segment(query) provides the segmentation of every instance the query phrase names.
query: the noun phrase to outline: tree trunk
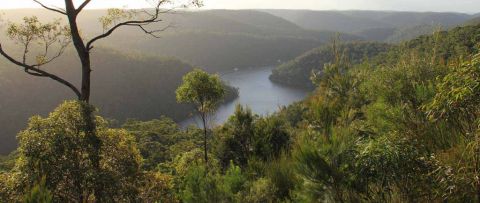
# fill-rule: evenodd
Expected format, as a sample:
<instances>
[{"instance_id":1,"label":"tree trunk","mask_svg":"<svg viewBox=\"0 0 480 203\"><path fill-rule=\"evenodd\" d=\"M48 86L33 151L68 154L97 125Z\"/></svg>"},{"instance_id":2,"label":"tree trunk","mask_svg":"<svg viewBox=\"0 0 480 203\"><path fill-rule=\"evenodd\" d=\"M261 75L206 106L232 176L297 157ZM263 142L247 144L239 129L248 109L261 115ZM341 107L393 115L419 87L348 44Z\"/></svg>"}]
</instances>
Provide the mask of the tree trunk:
<instances>
[{"instance_id":1,"label":"tree trunk","mask_svg":"<svg viewBox=\"0 0 480 203\"><path fill-rule=\"evenodd\" d=\"M81 92L82 98L81 96L80 100L85 102L88 103L90 102L90 98L91 80L91 72L90 55L87 50L87 52L82 61L82 77Z\"/></svg>"},{"instance_id":2,"label":"tree trunk","mask_svg":"<svg viewBox=\"0 0 480 203\"><path fill-rule=\"evenodd\" d=\"M78 14L72 0L65 0L66 10L69 22L72 40L82 65L81 95L78 99L83 102L82 107L82 114L85 124L85 134L90 148L89 159L95 174L92 178L93 186L93 191L97 202L101 202L103 191L103 185L101 184L99 175L101 171L100 164L100 152L102 143L96 132L96 124L94 112L94 108L89 105L90 100L91 76L91 67L90 54L80 34L76 20Z\"/></svg>"},{"instance_id":3,"label":"tree trunk","mask_svg":"<svg viewBox=\"0 0 480 203\"><path fill-rule=\"evenodd\" d=\"M208 168L208 160L207 139L207 130L206 115L203 111L201 114L204 130L204 156L206 165Z\"/></svg>"},{"instance_id":4,"label":"tree trunk","mask_svg":"<svg viewBox=\"0 0 480 203\"><path fill-rule=\"evenodd\" d=\"M80 34L78 26L76 21L78 13L77 12L72 1L73 0L65 0L67 14L69 22L72 40L77 53L81 62L82 66L82 74L81 95L79 100L89 103L90 97L90 85L91 81L90 77L91 71L90 54L88 48L86 47Z\"/></svg>"}]
</instances>

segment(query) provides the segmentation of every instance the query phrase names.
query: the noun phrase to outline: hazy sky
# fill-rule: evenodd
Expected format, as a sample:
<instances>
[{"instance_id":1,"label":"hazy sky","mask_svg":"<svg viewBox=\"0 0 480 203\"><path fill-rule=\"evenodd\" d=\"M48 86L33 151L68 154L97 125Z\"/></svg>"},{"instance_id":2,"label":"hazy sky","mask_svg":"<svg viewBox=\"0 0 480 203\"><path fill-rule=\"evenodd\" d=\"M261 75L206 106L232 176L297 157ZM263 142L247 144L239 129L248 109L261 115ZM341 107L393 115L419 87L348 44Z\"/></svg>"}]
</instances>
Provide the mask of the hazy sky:
<instances>
[{"instance_id":1,"label":"hazy sky","mask_svg":"<svg viewBox=\"0 0 480 203\"><path fill-rule=\"evenodd\" d=\"M217 8L230 9L268 8L277 9L300 9L323 10L345 10L349 9L368 10L386 10L431 11L449 11L475 13L480 12L480 0L204 0L206 10L207 9ZM90 8L102 8L115 6L118 7L128 6L130 8L145 7L149 5L143 0L93 0L91 4ZM0 0L0 8L15 8L36 7L32 0ZM63 0L42 0L45 4L62 6Z\"/></svg>"}]
</instances>

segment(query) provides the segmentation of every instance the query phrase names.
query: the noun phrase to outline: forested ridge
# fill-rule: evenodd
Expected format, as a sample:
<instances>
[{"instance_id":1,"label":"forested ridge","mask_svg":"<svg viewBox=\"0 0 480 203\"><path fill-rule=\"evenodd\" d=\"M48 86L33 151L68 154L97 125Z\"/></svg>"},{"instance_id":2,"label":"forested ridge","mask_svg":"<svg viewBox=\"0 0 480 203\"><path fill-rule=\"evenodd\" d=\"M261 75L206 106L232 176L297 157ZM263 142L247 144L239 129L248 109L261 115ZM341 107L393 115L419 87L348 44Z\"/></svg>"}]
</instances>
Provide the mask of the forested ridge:
<instances>
[{"instance_id":1,"label":"forested ridge","mask_svg":"<svg viewBox=\"0 0 480 203\"><path fill-rule=\"evenodd\" d=\"M480 136L479 131L480 77L480 26L465 26L424 36L396 45L372 43L351 43L335 40L329 45L302 56L285 69L299 63L312 65L296 74L304 83L307 75L316 88L309 97L268 116L255 115L248 107L238 105L235 112L225 124L208 129L208 146L202 141L204 131L195 127L182 129L169 118L161 117L150 121L128 120L119 127L98 115L104 115L113 103L98 107L96 132L103 143L100 153L101 168L96 170L87 158L97 152L90 148L83 132L86 124L82 118L83 102L65 101L46 117L35 116L31 118L27 127L18 134L19 148L10 157L1 157L0 200L8 202L31 200L75 201L79 199L110 202L368 202L480 202ZM121 79L121 73L127 71L130 79L138 73L123 70L118 72L117 80L134 82L142 87L146 81ZM110 100L128 90L127 85L104 98L96 93L100 100ZM175 61L164 63L184 67L187 73L192 67ZM165 76L164 72L154 75L151 69L144 71L153 77ZM98 185L102 186L101 197L92 192ZM150 110L130 109L147 115ZM131 63L161 63L136 60ZM186 97L193 94L185 89ZM185 76L183 82L192 82Z\"/></svg>"},{"instance_id":2,"label":"forested ridge","mask_svg":"<svg viewBox=\"0 0 480 203\"><path fill-rule=\"evenodd\" d=\"M350 63L355 64L362 63L366 61L378 64L387 63L394 63L398 61L393 55L397 56L407 50L419 50L426 52L433 47L434 36L430 35L424 35L412 40L397 44L387 44L368 42L349 42L338 45L339 49L345 56ZM272 71L271 80L279 83L310 88L313 84L310 78L312 72L321 72L326 64L335 61L332 45L325 45L318 48L313 49L301 55L296 58L278 66ZM478 41L479 32L477 26L469 26L453 28L449 31L445 31L437 30L435 36L444 39L443 44L438 44L434 51L442 57L442 59L446 59L458 53L464 54L474 52L475 45Z\"/></svg>"},{"instance_id":3,"label":"forested ridge","mask_svg":"<svg viewBox=\"0 0 480 203\"><path fill-rule=\"evenodd\" d=\"M384 42L398 42L407 41L423 34L429 34L439 28L446 29L454 28L477 16L462 13L444 12L414 12L392 11L367 11L357 10L335 11L288 10L267 10L265 11L293 22L303 28L307 29L324 31L325 30L351 34L370 40Z\"/></svg>"},{"instance_id":4,"label":"forested ridge","mask_svg":"<svg viewBox=\"0 0 480 203\"><path fill-rule=\"evenodd\" d=\"M309 51L294 59L276 67L272 72L270 79L275 82L288 85L309 88L313 88L314 86L310 78L311 78L312 71L321 71L324 64L331 63L335 58L335 56L332 45L325 45ZM349 43L343 44L338 47L348 60L351 63L356 64L368 59L368 58L372 58L379 54L388 50L392 46L387 44L370 42L353 42Z\"/></svg>"},{"instance_id":5,"label":"forested ridge","mask_svg":"<svg viewBox=\"0 0 480 203\"><path fill-rule=\"evenodd\" d=\"M136 51L168 57L174 57L196 66L202 67L211 71L220 71L272 65L282 61L288 60L310 49L329 41L337 32L331 31L316 31L303 29L295 24L279 17L263 12L252 10L224 10L188 11L179 10L171 13L162 14L162 22L155 25L156 29L166 29L160 34L160 38L143 38L144 33L132 27L123 28L101 43L102 46L126 52ZM79 24L86 29L82 31L88 36L101 33L102 29L98 19L108 12L105 10L88 10L81 14ZM23 9L19 10L4 10L4 18L17 23L25 16L30 16L40 10ZM38 17L42 20L50 20L61 16L49 13L41 13ZM349 34L341 34L346 40L359 39L359 37ZM141 36L143 40L130 40Z\"/></svg>"},{"instance_id":6,"label":"forested ridge","mask_svg":"<svg viewBox=\"0 0 480 203\"><path fill-rule=\"evenodd\" d=\"M147 120L157 118L164 115L179 121L190 116L192 107L188 105L181 105L176 103L174 90L180 84L182 76L193 69L191 65L176 59L132 52L126 53L106 48L99 48L93 54L94 70L95 74L93 78L93 104L102 109L101 116L123 122L127 119L132 118ZM25 124L32 115L45 115L67 98L73 99L74 95L55 83L41 78L32 78L24 74L22 70L6 63L5 59L0 59L0 94L2 98L0 102L0 122L8 124L3 126L0 130L0 136L3 141L0 144L0 153L7 153L15 149L16 143L14 135L25 126ZM74 76L80 72L72 67L79 66L72 50L68 50L63 56L46 68L78 83ZM230 94L224 99L228 102L237 96L236 90L229 86Z\"/></svg>"}]
</instances>

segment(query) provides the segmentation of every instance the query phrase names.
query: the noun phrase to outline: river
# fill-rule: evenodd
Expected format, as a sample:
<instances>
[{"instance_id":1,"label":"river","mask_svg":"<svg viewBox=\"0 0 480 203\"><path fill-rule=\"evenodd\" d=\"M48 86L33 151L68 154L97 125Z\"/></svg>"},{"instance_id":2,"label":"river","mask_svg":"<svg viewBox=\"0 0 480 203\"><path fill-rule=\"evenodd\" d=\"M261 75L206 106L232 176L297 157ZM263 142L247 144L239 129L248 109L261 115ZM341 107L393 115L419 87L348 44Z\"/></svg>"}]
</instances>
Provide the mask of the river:
<instances>
[{"instance_id":1,"label":"river","mask_svg":"<svg viewBox=\"0 0 480 203\"><path fill-rule=\"evenodd\" d=\"M309 92L308 90L289 87L273 83L269 80L269 76L273 67L262 67L264 68L259 68L236 71L220 74L222 79L230 85L239 89L239 97L231 102L221 105L212 117L213 124L220 124L224 122L233 114L236 104L246 105L251 108L253 112L259 115L267 115L276 111L281 107L301 100L306 97ZM180 122L180 125L184 127L189 125L196 124L200 126L201 120L195 116Z\"/></svg>"}]
</instances>

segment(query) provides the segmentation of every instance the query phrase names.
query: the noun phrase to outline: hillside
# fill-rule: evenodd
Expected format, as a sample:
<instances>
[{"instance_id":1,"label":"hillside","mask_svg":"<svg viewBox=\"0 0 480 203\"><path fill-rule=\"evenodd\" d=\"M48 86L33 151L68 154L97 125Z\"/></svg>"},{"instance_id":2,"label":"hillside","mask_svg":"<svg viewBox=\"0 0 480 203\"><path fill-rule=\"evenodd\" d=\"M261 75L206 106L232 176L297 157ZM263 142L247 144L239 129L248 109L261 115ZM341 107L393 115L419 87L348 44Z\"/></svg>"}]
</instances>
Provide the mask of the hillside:
<instances>
[{"instance_id":1,"label":"hillside","mask_svg":"<svg viewBox=\"0 0 480 203\"><path fill-rule=\"evenodd\" d=\"M326 74L316 78L317 87L314 93L302 103L291 106L282 112L279 117L289 120L293 126L291 137L296 144L289 149L292 155L272 164L287 175L278 182L275 175L265 175L279 185L289 180L295 182L299 176L308 180L308 184L300 180L286 194L295 201L299 195L304 202L355 202L359 201L374 202L435 202L439 201L466 202L475 202L479 199L478 162L479 119L480 65L479 45L480 26L456 28L436 35L423 36L394 47L379 55L377 60L370 60L354 65L340 61L329 65ZM292 165L296 166L300 169L288 170Z\"/></svg>"},{"instance_id":2,"label":"hillside","mask_svg":"<svg viewBox=\"0 0 480 203\"><path fill-rule=\"evenodd\" d=\"M317 30L326 30L347 33L356 34L369 40L392 42L397 42L412 39L429 31L431 33L432 29L421 28L423 31L407 35L400 35L399 32L406 32L403 30L413 30L419 27L441 27L445 29L451 28L461 24L472 17L471 15L459 13L418 12L404 12L382 11L328 11L288 10L266 10L270 13L288 20L306 29ZM393 38L396 40L389 39Z\"/></svg>"},{"instance_id":3,"label":"hillside","mask_svg":"<svg viewBox=\"0 0 480 203\"><path fill-rule=\"evenodd\" d=\"M311 87L312 85L310 78L312 70L321 70L326 63L332 62L332 50L330 45L325 45L307 52L277 67L272 71L271 80L278 83L303 87ZM462 54L467 55L474 52L478 48L476 44L480 39L480 34L476 26L467 26L463 28L455 28L448 31L443 31L439 33L442 46L437 47L437 53L446 60L455 53L457 55ZM375 61L387 62L385 60L389 58L395 62L396 58L391 56L386 57L384 52L387 51L389 46L376 43L348 43L338 48L343 51L353 63L358 62L365 58L370 58ZM423 35L415 39L391 46L393 50L390 54L405 48L404 47L423 49L422 47L430 47L434 43L429 35ZM410 32L419 32L419 30L413 30ZM402 32L408 35L409 32ZM414 33L408 36L413 37Z\"/></svg>"},{"instance_id":4,"label":"hillside","mask_svg":"<svg viewBox=\"0 0 480 203\"><path fill-rule=\"evenodd\" d=\"M209 70L230 70L234 68L243 68L264 66L276 64L280 61L286 61L307 50L325 43L333 37L336 33L328 31L311 31L303 29L285 20L263 12L247 10L238 11L220 10L184 13L173 15L169 21L173 23L174 27L161 35L161 39L148 39L144 41L129 41L124 38L129 34L120 33L114 36L103 45L119 49L127 48L143 52L154 53L161 55L177 57L194 65L204 67ZM342 35L346 40L359 39L352 35ZM120 41L125 43L114 43Z\"/></svg>"},{"instance_id":5,"label":"hillside","mask_svg":"<svg viewBox=\"0 0 480 203\"><path fill-rule=\"evenodd\" d=\"M331 45L325 45L309 51L297 57L296 58L277 67L273 70L270 79L275 82L292 86L312 88L313 84L310 79L312 71L317 71L322 70L325 64L333 62L334 58L333 50ZM338 47L340 52L345 54L346 57L354 64L375 56L382 52L387 51L390 46L386 44L365 42L354 42L350 43L342 44Z\"/></svg>"},{"instance_id":6,"label":"hillside","mask_svg":"<svg viewBox=\"0 0 480 203\"><path fill-rule=\"evenodd\" d=\"M177 104L175 97L175 90L179 85L184 74L192 70L192 66L178 60L170 58L151 57L138 54L126 54L108 49L96 48L93 53L92 63L94 67L92 94L92 103L100 109L103 116L122 122L129 118L135 118L144 120L158 118L164 115L179 120L186 118L191 111L191 107ZM75 99L74 95L67 89L48 79L38 78L27 76L19 67L13 67L2 58L0 62L0 108L0 123L9 123L0 129L0 139L4 140L0 144L0 153L5 153L15 149L15 136L24 126L30 116L39 114L44 115L49 112L60 103L67 99ZM73 81L78 81L79 68L80 64L74 56L72 51L68 51L64 56L47 68ZM237 95L231 92L227 97L228 101Z\"/></svg>"},{"instance_id":7,"label":"hillside","mask_svg":"<svg viewBox=\"0 0 480 203\"><path fill-rule=\"evenodd\" d=\"M128 52L133 51L150 54L178 58L195 66L200 66L212 71L225 70L263 66L276 64L280 61L286 61L308 50L318 46L328 41L334 36L336 32L306 30L293 23L281 18L265 12L250 10L208 10L196 12L178 11L162 15L163 22L155 25L154 29L169 27L166 31L161 33L159 38L150 38L136 28L124 28L99 45ZM102 29L98 19L105 14L105 10L91 10L83 13L79 18L79 24L86 36L94 36L102 33ZM24 16L30 16L34 13L40 13L40 19L45 20L61 17L53 14L48 15L43 12L36 12L36 10L28 9L24 10L4 10L5 18L15 22L20 20ZM342 34L344 40L360 39L353 35Z\"/></svg>"},{"instance_id":8,"label":"hillside","mask_svg":"<svg viewBox=\"0 0 480 203\"><path fill-rule=\"evenodd\" d=\"M476 17L472 19L471 19L464 23L464 25L469 26L477 25L480 24L480 16Z\"/></svg>"}]
</instances>

